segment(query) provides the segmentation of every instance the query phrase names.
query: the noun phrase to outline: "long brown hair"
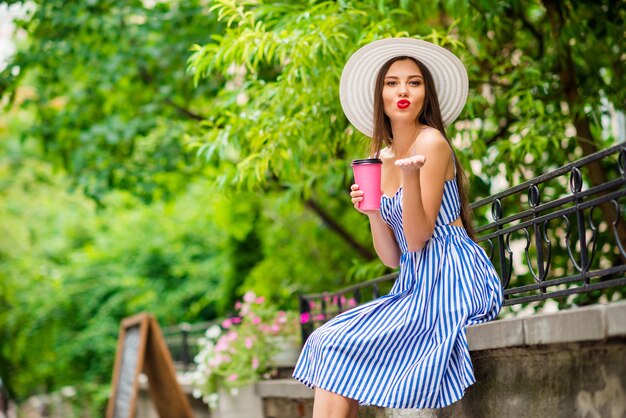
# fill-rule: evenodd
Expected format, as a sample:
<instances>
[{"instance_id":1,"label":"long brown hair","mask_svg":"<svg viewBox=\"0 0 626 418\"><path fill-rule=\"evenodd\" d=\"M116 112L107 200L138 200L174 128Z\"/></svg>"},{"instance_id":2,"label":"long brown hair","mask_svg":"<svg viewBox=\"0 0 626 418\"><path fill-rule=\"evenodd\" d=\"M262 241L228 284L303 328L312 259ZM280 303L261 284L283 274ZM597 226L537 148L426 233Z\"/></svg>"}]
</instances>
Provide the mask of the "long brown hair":
<instances>
[{"instance_id":1,"label":"long brown hair","mask_svg":"<svg viewBox=\"0 0 626 418\"><path fill-rule=\"evenodd\" d=\"M423 105L416 122L439 130L448 143L453 153L456 170L456 177L461 205L461 220L470 238L476 240L472 222L471 212L467 195L467 177L446 134L442 118L436 91L431 73L425 65L415 58L407 56L399 56L391 59L384 64L377 75L375 86L374 98L373 133L370 155L379 155L383 145L390 146L393 141L390 118L384 113L382 97L385 77L391 65L397 61L410 60L414 62L420 70L425 84L425 95Z\"/></svg>"}]
</instances>

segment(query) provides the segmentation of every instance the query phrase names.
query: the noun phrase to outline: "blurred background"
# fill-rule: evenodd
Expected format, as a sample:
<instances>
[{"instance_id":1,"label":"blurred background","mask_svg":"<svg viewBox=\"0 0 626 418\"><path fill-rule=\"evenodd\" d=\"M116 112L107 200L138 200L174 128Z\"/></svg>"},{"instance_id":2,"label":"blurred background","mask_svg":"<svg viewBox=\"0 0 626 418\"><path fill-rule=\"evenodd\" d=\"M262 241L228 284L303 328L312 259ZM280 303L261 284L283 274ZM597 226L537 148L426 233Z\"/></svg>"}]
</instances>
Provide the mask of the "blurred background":
<instances>
[{"instance_id":1,"label":"blurred background","mask_svg":"<svg viewBox=\"0 0 626 418\"><path fill-rule=\"evenodd\" d=\"M18 403L35 394L67 391L85 416L101 416L108 398L120 320L143 310L154 314L162 326L219 319L233 314L235 301L250 290L285 310L298 309L297 293L332 290L389 272L375 257L366 218L351 208L348 192L352 179L349 160L367 155L369 141L349 125L339 105L338 83L342 67L352 52L374 39L392 36L419 37L449 48L463 60L469 71L470 97L463 113L447 133L468 173L472 202L626 139L624 124L624 3L619 1L493 0L392 1L134 0L76 0L72 1L0 1L0 376L4 393ZM488 213L475 213L477 223L487 221Z\"/></svg>"}]
</instances>

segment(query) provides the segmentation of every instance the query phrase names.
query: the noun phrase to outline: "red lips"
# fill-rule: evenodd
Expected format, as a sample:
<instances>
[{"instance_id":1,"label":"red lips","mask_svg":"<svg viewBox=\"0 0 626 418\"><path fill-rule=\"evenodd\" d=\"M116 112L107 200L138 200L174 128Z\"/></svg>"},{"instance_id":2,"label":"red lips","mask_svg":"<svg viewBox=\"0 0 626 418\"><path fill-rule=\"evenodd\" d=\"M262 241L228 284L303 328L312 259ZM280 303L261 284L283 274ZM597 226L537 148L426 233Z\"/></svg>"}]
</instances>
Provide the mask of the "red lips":
<instances>
[{"instance_id":1,"label":"red lips","mask_svg":"<svg viewBox=\"0 0 626 418\"><path fill-rule=\"evenodd\" d=\"M411 103L410 102L410 101L403 99L404 100L399 100L397 103L397 107L400 109L405 109L409 107Z\"/></svg>"}]
</instances>

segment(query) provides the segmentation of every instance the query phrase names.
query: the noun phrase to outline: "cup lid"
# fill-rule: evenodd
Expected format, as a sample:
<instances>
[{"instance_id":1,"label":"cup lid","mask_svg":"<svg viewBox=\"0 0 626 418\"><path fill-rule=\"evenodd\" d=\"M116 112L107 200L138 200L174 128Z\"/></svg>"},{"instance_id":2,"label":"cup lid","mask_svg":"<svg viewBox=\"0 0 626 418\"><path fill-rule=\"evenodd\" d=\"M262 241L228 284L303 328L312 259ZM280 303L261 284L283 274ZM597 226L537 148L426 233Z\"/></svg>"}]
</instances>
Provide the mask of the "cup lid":
<instances>
[{"instance_id":1,"label":"cup lid","mask_svg":"<svg viewBox=\"0 0 626 418\"><path fill-rule=\"evenodd\" d=\"M365 159L361 159L353 160L351 164L352 166L356 165L367 164L382 164L382 160L377 158L369 158Z\"/></svg>"}]
</instances>

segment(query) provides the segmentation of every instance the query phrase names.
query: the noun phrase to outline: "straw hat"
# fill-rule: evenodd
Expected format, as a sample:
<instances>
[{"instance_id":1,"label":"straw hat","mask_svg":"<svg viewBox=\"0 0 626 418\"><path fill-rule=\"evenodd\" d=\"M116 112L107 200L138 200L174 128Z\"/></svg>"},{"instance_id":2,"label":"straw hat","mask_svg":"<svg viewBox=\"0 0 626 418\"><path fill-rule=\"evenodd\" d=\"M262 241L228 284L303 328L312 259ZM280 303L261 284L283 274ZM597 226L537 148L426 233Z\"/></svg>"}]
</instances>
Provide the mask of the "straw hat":
<instances>
[{"instance_id":1,"label":"straw hat","mask_svg":"<svg viewBox=\"0 0 626 418\"><path fill-rule=\"evenodd\" d=\"M380 69L389 59L399 56L409 56L415 58L421 62L428 68L432 75L440 106L441 113L444 125L448 125L456 119L464 107L468 93L468 78L466 69L460 60L452 53L446 49L432 43L411 38L389 38L372 42L359 49L350 57L343 70L340 82L340 101L348 120L360 131L369 137L373 136L373 111L375 80Z\"/></svg>"}]
</instances>

